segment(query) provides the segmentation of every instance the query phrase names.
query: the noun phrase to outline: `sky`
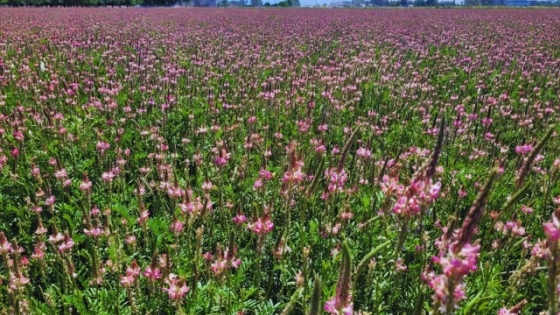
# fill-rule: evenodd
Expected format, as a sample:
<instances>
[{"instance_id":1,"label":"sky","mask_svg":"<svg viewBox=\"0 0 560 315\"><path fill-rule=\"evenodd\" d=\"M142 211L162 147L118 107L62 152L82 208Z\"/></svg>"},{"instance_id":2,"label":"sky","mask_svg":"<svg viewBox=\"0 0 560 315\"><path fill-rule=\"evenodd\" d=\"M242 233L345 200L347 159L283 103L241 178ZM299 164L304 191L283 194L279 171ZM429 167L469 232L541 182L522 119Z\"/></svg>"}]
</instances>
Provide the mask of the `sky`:
<instances>
[{"instance_id":1,"label":"sky","mask_svg":"<svg viewBox=\"0 0 560 315\"><path fill-rule=\"evenodd\" d=\"M324 5L324 4L328 5L333 2L352 1L350 0L300 0L301 7L302 6L307 6ZM279 2L283 0L262 0L264 4L265 3L268 2L272 4L278 3ZM463 0L456 0L456 5L461 5L463 2ZM453 1L451 0L440 0L443 1ZM407 0L411 2L415 0Z\"/></svg>"}]
</instances>

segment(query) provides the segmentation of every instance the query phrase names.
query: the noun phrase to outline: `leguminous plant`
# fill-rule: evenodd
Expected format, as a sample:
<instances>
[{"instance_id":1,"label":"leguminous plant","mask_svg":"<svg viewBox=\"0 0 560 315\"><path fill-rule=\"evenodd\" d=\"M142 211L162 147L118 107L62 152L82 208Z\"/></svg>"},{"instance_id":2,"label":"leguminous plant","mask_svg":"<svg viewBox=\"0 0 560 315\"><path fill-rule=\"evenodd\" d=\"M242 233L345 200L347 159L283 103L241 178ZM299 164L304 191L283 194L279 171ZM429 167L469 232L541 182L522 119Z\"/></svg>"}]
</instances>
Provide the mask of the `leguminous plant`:
<instances>
[{"instance_id":1,"label":"leguminous plant","mask_svg":"<svg viewBox=\"0 0 560 315\"><path fill-rule=\"evenodd\" d=\"M559 314L560 238L560 10L501 9L339 10L303 9L160 9L0 8L0 314L471 314Z\"/></svg>"}]
</instances>

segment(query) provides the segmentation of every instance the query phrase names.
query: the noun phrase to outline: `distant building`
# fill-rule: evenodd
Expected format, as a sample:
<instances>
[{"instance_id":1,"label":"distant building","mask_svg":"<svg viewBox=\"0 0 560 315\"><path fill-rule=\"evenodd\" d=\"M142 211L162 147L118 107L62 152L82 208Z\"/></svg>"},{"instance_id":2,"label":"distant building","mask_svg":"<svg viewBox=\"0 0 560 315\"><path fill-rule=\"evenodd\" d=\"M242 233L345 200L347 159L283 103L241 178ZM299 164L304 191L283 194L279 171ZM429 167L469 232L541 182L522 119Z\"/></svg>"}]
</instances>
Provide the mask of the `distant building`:
<instances>
[{"instance_id":1,"label":"distant building","mask_svg":"<svg viewBox=\"0 0 560 315\"><path fill-rule=\"evenodd\" d=\"M371 5L374 6L388 6L388 0L371 0Z\"/></svg>"},{"instance_id":2,"label":"distant building","mask_svg":"<svg viewBox=\"0 0 560 315\"><path fill-rule=\"evenodd\" d=\"M552 1L533 0L530 0L529 3L530 6L552 6Z\"/></svg>"},{"instance_id":3,"label":"distant building","mask_svg":"<svg viewBox=\"0 0 560 315\"><path fill-rule=\"evenodd\" d=\"M193 6L196 7L217 7L217 0L193 0Z\"/></svg>"},{"instance_id":4,"label":"distant building","mask_svg":"<svg viewBox=\"0 0 560 315\"><path fill-rule=\"evenodd\" d=\"M528 0L506 0L506 5L508 6L525 7L529 6L530 5L530 1Z\"/></svg>"}]
</instances>

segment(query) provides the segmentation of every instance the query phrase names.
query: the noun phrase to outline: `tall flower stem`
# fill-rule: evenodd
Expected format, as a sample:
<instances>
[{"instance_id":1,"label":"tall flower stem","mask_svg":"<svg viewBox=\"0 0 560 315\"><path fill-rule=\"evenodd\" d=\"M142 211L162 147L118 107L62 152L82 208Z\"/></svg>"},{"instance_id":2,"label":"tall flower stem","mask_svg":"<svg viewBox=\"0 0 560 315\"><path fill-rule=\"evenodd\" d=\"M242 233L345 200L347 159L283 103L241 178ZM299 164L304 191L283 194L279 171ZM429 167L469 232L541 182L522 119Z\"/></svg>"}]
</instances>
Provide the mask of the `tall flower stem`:
<instances>
[{"instance_id":1,"label":"tall flower stem","mask_svg":"<svg viewBox=\"0 0 560 315\"><path fill-rule=\"evenodd\" d=\"M558 248L558 241L552 241L549 247L551 256L548 267L548 285L547 287L548 315L556 315L558 308L558 300L556 292L557 288L557 283L558 263L557 263L559 251Z\"/></svg>"}]
</instances>

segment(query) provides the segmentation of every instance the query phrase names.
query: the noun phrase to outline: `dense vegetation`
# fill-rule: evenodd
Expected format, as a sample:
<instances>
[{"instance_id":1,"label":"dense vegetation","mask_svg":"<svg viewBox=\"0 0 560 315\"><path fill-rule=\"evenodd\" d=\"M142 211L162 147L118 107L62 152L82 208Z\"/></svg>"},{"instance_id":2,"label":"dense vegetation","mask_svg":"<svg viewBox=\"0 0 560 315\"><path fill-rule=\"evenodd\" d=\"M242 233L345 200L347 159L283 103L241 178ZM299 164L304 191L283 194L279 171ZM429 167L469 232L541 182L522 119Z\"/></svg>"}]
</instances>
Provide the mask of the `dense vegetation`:
<instances>
[{"instance_id":1,"label":"dense vegetation","mask_svg":"<svg viewBox=\"0 0 560 315\"><path fill-rule=\"evenodd\" d=\"M341 11L337 10L1 9L0 18L0 314L320 314L517 314L558 313L558 293L560 222L559 174L560 16L555 10L449 10Z\"/></svg>"}]
</instances>

